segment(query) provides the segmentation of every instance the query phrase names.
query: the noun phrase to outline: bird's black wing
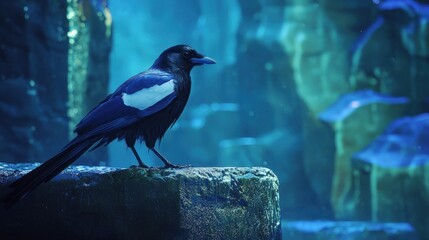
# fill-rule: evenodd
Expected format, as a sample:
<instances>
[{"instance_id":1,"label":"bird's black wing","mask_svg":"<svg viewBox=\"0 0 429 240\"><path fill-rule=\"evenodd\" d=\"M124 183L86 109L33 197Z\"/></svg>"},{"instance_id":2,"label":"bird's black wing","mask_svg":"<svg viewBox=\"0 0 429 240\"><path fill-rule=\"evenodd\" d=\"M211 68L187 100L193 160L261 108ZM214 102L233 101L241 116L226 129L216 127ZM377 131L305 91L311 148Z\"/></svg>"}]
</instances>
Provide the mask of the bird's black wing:
<instances>
[{"instance_id":1,"label":"bird's black wing","mask_svg":"<svg viewBox=\"0 0 429 240\"><path fill-rule=\"evenodd\" d=\"M164 108L176 98L176 94L174 80L171 75L160 72L152 71L147 71L132 78L123 84L112 94L102 102L82 119L76 129L78 136L71 141L56 155L35 169L11 184L12 191L5 196L2 200L8 206L10 206L27 195L42 183L48 181L62 171L76 160L92 146L101 139L107 135L117 130L130 125L142 118L148 116L157 112Z\"/></svg>"},{"instance_id":2,"label":"bird's black wing","mask_svg":"<svg viewBox=\"0 0 429 240\"><path fill-rule=\"evenodd\" d=\"M172 75L167 73L153 70L149 70L133 77L122 85L104 101L84 117L74 130L78 135L90 137L102 134L107 134L130 125L144 117L154 114L167 106L177 97L175 89L175 81Z\"/></svg>"}]
</instances>

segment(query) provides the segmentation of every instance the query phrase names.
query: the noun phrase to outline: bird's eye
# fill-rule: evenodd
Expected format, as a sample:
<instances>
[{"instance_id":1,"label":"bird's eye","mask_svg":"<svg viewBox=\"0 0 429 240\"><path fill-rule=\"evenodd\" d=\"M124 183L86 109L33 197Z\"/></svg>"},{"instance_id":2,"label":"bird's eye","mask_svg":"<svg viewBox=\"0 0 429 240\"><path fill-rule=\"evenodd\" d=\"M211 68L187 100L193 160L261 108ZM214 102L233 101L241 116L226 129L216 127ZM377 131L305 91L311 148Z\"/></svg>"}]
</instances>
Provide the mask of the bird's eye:
<instances>
[{"instance_id":1,"label":"bird's eye","mask_svg":"<svg viewBox=\"0 0 429 240\"><path fill-rule=\"evenodd\" d=\"M186 51L184 52L183 53L183 54L185 57L189 57L190 53L191 52Z\"/></svg>"}]
</instances>

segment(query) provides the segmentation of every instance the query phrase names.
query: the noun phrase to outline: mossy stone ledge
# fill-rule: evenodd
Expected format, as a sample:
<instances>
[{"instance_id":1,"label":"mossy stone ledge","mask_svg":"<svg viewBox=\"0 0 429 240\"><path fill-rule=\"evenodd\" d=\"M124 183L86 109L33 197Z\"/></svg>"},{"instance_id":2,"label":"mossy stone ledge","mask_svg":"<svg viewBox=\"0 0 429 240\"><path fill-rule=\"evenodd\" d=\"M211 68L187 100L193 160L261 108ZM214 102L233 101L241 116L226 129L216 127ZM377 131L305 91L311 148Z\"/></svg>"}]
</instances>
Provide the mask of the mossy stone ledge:
<instances>
[{"instance_id":1,"label":"mossy stone ledge","mask_svg":"<svg viewBox=\"0 0 429 240\"><path fill-rule=\"evenodd\" d=\"M147 169L134 168L124 169L101 167L74 166L69 168L51 181L41 186L30 195L9 209L0 208L0 238L4 239L28 237L35 238L88 239L281 239L281 235L278 180L272 171L266 168L219 168ZM36 164L0 164L0 194L4 195L8 190L7 185L33 168Z\"/></svg>"}]
</instances>

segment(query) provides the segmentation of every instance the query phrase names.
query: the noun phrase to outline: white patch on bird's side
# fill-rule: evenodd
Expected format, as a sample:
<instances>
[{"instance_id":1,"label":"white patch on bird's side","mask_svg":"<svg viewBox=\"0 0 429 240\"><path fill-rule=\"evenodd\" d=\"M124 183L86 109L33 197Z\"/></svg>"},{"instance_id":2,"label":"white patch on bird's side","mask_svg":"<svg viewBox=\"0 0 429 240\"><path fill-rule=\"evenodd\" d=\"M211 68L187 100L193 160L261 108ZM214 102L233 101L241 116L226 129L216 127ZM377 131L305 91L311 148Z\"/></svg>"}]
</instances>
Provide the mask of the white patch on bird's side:
<instances>
[{"instance_id":1,"label":"white patch on bird's side","mask_svg":"<svg viewBox=\"0 0 429 240\"><path fill-rule=\"evenodd\" d=\"M124 93L122 96L123 101L125 105L136 108L140 110L144 110L154 105L161 100L174 92L174 81L173 79L160 85L155 85L149 88L145 88L134 93L128 94Z\"/></svg>"}]
</instances>

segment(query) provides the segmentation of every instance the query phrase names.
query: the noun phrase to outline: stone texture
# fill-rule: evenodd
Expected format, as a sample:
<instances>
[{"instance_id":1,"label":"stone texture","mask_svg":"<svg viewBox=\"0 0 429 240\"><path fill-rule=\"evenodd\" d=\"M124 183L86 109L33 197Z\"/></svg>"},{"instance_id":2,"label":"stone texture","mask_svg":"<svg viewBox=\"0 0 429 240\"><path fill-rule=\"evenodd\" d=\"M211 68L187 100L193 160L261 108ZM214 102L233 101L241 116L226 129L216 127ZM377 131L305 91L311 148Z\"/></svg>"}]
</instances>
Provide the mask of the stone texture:
<instances>
[{"instance_id":1,"label":"stone texture","mask_svg":"<svg viewBox=\"0 0 429 240\"><path fill-rule=\"evenodd\" d=\"M367 207L371 198L366 169L361 172L352 170L351 159L354 153L362 149L374 140L388 125L392 121L407 114L419 114L425 110L423 103L428 93L428 65L425 59L427 38L427 1L385 1L381 4L369 1L319 1L319 4L297 0L286 10L289 22L285 22L282 35L283 39L282 45L291 58L298 93L309 109L311 116L318 115L329 106L340 100L343 94L363 89L371 89L386 95L406 97L410 102L406 105L386 105L376 104L359 110L346 120L330 125L334 134L330 135L330 131L316 119L311 120L309 124L304 126L304 147L306 166L314 166L315 155L308 154L319 148L320 142L330 142L335 144L335 153L334 174L330 196L336 219L352 219L367 220L371 219L371 212ZM324 151L319 149L319 154L324 160L332 154L323 147ZM354 183L355 175L360 176L358 181ZM397 6L389 10L385 5ZM315 141L316 136L323 141ZM308 179L315 179L309 175ZM414 17L407 16L404 12ZM366 17L362 18L363 12Z\"/></svg>"},{"instance_id":2,"label":"stone texture","mask_svg":"<svg viewBox=\"0 0 429 240\"><path fill-rule=\"evenodd\" d=\"M368 25L375 16L374 11L376 6L367 1L321 1L317 3L309 1L297 1L286 9L286 21L284 21L281 42L283 47L291 59L294 74L294 78L299 96L304 102L309 111L303 130L304 162L307 175L314 189L319 189L317 197L334 209L334 214L337 218L343 215L344 199L347 195L351 177L350 170L350 156L359 149L354 143L357 135L353 133L352 127L345 127L341 124L329 126L320 122L317 116L329 106L338 100L344 94L353 90L353 86L348 82L350 63L348 50L359 35L354 29L358 29ZM363 140L364 144L370 143L370 139L364 140L365 134L359 141ZM355 124L362 124L362 119L356 120ZM369 13L362 19L362 11ZM354 127L361 129L361 125Z\"/></svg>"},{"instance_id":3,"label":"stone texture","mask_svg":"<svg viewBox=\"0 0 429 240\"><path fill-rule=\"evenodd\" d=\"M353 168L357 174L353 177L355 184L356 192L362 193L357 196L360 200L361 206L367 206L370 212L371 219L375 221L399 221L410 222L417 230L420 235L421 239L429 239L429 230L427 227L429 223L428 213L429 207L429 114L423 114L413 117L408 117L399 119L390 124L388 128L367 147L363 150L355 154Z\"/></svg>"},{"instance_id":4,"label":"stone texture","mask_svg":"<svg viewBox=\"0 0 429 240\"><path fill-rule=\"evenodd\" d=\"M400 32L400 35L403 45L410 55L418 57L422 57L429 58L429 6L427 1L420 1L422 2L411 0L388 0L383 2L378 6L382 16L389 22L397 24L397 28Z\"/></svg>"},{"instance_id":5,"label":"stone texture","mask_svg":"<svg viewBox=\"0 0 429 240\"><path fill-rule=\"evenodd\" d=\"M429 9L428 3L411 0L403 1L389 0L377 5L378 10L376 20L363 31L360 37L355 40L354 49L351 53L352 63L349 81L354 88L371 88L379 92L399 96L405 96L410 99L409 114L417 114L422 112L422 103L427 96L429 89L428 79L429 74L428 69L426 46L428 42L427 30L427 9ZM420 6L417 8L413 7L416 5Z\"/></svg>"},{"instance_id":6,"label":"stone texture","mask_svg":"<svg viewBox=\"0 0 429 240\"><path fill-rule=\"evenodd\" d=\"M336 155L335 156L335 175L333 181L331 196L332 205L335 211L335 217L338 219L347 219L364 220L369 218L370 216L364 214L366 211L358 206L360 201L353 192L353 176L351 159L354 154L368 145L374 138L380 134L389 123L403 114L404 105L407 103L407 98L382 95L369 90L361 90L343 96L329 108L320 114L320 118L332 124L335 132ZM362 122L372 127L362 128Z\"/></svg>"},{"instance_id":7,"label":"stone texture","mask_svg":"<svg viewBox=\"0 0 429 240\"><path fill-rule=\"evenodd\" d=\"M0 152L2 161L13 162L26 161L30 162L41 161L50 152L45 150L45 146L60 149L61 142L65 142L68 136L67 113L67 62L68 50L66 9L67 5L66 1L31 1L27 3L23 1L1 1L0 6L1 11L0 44L0 81L2 86L0 90L0 115L4 117L0 118Z\"/></svg>"},{"instance_id":8,"label":"stone texture","mask_svg":"<svg viewBox=\"0 0 429 240\"><path fill-rule=\"evenodd\" d=\"M43 1L4 1L0 3L0 85L0 115L4 117L0 118L0 156L3 162L30 162L41 161L50 157L64 145L71 135L77 117L81 116L106 96L109 67L110 35L105 34L110 31L108 8L104 5L96 6L91 4L89 0L54 1L47 0ZM98 164L100 159L107 159L106 150L102 150L92 155L86 155L87 164Z\"/></svg>"},{"instance_id":9,"label":"stone texture","mask_svg":"<svg viewBox=\"0 0 429 240\"><path fill-rule=\"evenodd\" d=\"M214 239L281 239L278 178L267 168L190 168L174 170L168 169L118 169L102 167L81 167L77 166L67 170L52 181L43 185L12 208L0 210L0 237L4 239L28 237L36 238L87 239ZM23 166L17 167L13 165L0 164L0 195L7 191L6 184L23 173ZM26 165L24 169L34 167Z\"/></svg>"},{"instance_id":10,"label":"stone texture","mask_svg":"<svg viewBox=\"0 0 429 240\"><path fill-rule=\"evenodd\" d=\"M428 215L429 209L429 190L428 188L429 164L419 167L415 167L392 169L376 166L371 169L371 194L372 218L376 221L406 221L411 223L416 229L421 239L425 240L429 239L429 228L428 230L429 219Z\"/></svg>"},{"instance_id":11,"label":"stone texture","mask_svg":"<svg viewBox=\"0 0 429 240\"><path fill-rule=\"evenodd\" d=\"M329 240L336 239L359 240L417 240L419 239L414 229L410 224L406 223L359 222L323 221L284 221L282 224L283 236L285 240Z\"/></svg>"}]
</instances>

